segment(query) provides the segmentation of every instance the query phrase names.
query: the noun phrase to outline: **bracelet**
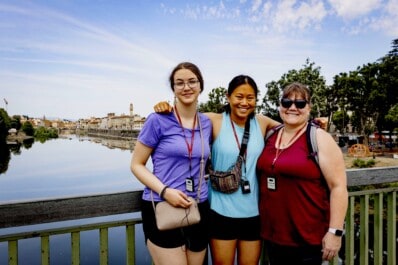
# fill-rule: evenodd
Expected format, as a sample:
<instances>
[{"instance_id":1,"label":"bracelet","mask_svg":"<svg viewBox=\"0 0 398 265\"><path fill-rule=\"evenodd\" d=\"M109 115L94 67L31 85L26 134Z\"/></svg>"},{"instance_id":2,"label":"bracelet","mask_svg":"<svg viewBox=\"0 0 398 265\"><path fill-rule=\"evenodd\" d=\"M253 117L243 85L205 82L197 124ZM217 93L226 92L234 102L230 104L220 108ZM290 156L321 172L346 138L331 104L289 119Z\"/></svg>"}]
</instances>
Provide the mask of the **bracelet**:
<instances>
[{"instance_id":1,"label":"bracelet","mask_svg":"<svg viewBox=\"0 0 398 265\"><path fill-rule=\"evenodd\" d=\"M165 192L168 187L166 184L161 191L159 195L160 197L164 199L164 196Z\"/></svg>"}]
</instances>

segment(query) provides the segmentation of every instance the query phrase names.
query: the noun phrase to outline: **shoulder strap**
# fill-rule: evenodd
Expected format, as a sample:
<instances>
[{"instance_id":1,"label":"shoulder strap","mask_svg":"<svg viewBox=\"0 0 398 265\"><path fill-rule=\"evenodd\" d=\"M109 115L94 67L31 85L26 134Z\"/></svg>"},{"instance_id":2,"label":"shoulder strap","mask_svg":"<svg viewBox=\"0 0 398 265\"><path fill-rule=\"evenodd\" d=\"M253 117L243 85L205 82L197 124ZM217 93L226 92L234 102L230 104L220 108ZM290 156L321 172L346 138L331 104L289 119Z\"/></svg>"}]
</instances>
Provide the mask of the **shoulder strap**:
<instances>
[{"instance_id":1,"label":"shoulder strap","mask_svg":"<svg viewBox=\"0 0 398 265\"><path fill-rule=\"evenodd\" d=\"M309 151L309 155L307 156L311 159L319 166L318 148L316 136L316 131L318 127L319 129L319 125L317 124L312 120L308 122L307 127L306 134L307 144Z\"/></svg>"},{"instance_id":2,"label":"shoulder strap","mask_svg":"<svg viewBox=\"0 0 398 265\"><path fill-rule=\"evenodd\" d=\"M309 121L307 125L306 136L307 145L309 150L309 154L308 157L314 161L318 166L319 164L318 152L318 148L316 136L316 131L319 126L312 120L310 121ZM280 129L285 126L282 124L280 124L270 129L266 134L264 138L265 144L271 135L272 136L275 132L276 132L280 130Z\"/></svg>"},{"instance_id":3,"label":"shoulder strap","mask_svg":"<svg viewBox=\"0 0 398 265\"><path fill-rule=\"evenodd\" d=\"M270 129L266 134L264 138L264 142L266 143L270 136L271 136L276 132L278 131L283 127L285 126L282 124L280 124Z\"/></svg>"},{"instance_id":4,"label":"shoulder strap","mask_svg":"<svg viewBox=\"0 0 398 265\"><path fill-rule=\"evenodd\" d=\"M242 138L240 151L239 156L241 156L243 157L245 152L247 148L248 143L250 134L250 118L249 118L246 120L244 133Z\"/></svg>"}]
</instances>

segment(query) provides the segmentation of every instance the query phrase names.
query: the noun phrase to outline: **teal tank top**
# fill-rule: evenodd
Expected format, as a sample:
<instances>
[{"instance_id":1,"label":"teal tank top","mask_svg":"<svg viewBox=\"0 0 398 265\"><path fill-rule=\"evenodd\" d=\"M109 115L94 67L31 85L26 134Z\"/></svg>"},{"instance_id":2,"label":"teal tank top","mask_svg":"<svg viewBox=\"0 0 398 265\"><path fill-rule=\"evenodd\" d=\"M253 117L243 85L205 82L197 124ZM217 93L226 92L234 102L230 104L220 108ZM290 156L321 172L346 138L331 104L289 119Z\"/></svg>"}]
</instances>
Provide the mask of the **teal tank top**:
<instances>
[{"instance_id":1,"label":"teal tank top","mask_svg":"<svg viewBox=\"0 0 398 265\"><path fill-rule=\"evenodd\" d=\"M258 181L256 175L256 168L257 160L261 153L264 147L264 141L261 129L256 118L250 121L250 134L249 141L246 153L246 172L245 177L250 183L251 192L247 194L243 194L241 188L237 191L231 194L226 194L218 192L212 189L209 181L209 198L211 209L224 216L235 218L242 218L253 217L259 215L258 204L259 192ZM235 163L239 152L239 148L235 138L233 129L231 125L230 115L224 112L223 115L222 125L218 137L213 141L211 155L213 168L216 170L226 171ZM240 145L245 128L240 127L236 124L234 124L235 129Z\"/></svg>"}]
</instances>

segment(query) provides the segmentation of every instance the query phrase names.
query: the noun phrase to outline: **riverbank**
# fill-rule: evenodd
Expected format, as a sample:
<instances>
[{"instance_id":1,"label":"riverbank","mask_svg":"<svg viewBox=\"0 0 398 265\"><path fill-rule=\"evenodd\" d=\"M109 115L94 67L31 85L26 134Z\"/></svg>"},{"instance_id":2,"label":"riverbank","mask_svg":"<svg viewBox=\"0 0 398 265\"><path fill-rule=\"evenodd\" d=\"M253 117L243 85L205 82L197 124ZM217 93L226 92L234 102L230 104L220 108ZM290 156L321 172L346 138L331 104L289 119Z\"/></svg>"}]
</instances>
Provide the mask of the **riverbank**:
<instances>
[{"instance_id":1,"label":"riverbank","mask_svg":"<svg viewBox=\"0 0 398 265\"><path fill-rule=\"evenodd\" d=\"M394 158L393 153L398 154L398 151L391 152L389 151L385 151L383 155L379 155L374 158L372 156L360 158L349 156L345 153L344 152L344 157L346 168L354 168L353 165L353 161L357 159L362 159L360 160L368 161L372 159L376 162L374 166L372 167L387 167L398 166L398 158Z\"/></svg>"},{"instance_id":2,"label":"riverbank","mask_svg":"<svg viewBox=\"0 0 398 265\"><path fill-rule=\"evenodd\" d=\"M21 143L25 140L29 139L33 139L33 136L28 136L23 132L19 132L16 134L11 134L6 137L7 144L17 143Z\"/></svg>"}]
</instances>

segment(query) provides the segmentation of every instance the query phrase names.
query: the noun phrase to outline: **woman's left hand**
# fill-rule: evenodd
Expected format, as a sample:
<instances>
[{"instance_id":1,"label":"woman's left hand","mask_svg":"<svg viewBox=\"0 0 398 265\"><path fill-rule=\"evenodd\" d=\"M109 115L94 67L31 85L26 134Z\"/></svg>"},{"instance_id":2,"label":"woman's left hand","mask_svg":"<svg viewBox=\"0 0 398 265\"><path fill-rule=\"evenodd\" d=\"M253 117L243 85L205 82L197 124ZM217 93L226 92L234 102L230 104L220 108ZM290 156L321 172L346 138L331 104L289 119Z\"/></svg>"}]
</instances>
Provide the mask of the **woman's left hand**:
<instances>
[{"instance_id":1,"label":"woman's left hand","mask_svg":"<svg viewBox=\"0 0 398 265\"><path fill-rule=\"evenodd\" d=\"M331 233L327 232L324 237L322 241L322 247L323 245L322 252L323 252L322 259L325 260L331 261L336 256L338 256L338 253L341 247L342 241L342 237L337 236Z\"/></svg>"}]
</instances>

